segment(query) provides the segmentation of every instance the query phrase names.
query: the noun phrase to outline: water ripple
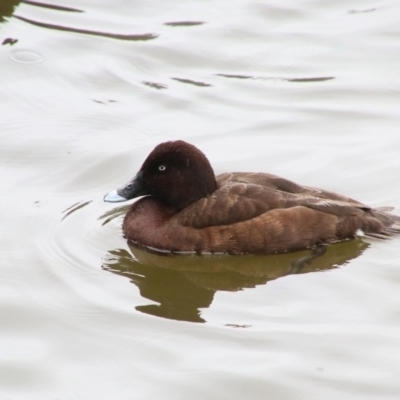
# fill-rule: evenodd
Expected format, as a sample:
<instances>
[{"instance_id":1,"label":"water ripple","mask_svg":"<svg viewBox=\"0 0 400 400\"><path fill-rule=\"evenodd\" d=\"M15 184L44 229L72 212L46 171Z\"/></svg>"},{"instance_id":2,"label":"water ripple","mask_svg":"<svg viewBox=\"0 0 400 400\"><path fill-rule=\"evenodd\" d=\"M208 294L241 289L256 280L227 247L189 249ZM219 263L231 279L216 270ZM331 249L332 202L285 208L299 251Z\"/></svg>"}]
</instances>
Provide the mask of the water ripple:
<instances>
[{"instance_id":1,"label":"water ripple","mask_svg":"<svg viewBox=\"0 0 400 400\"><path fill-rule=\"evenodd\" d=\"M24 49L18 48L20 49L15 49L11 50L9 56L8 55L8 60L18 63L25 64L38 64L43 62L47 60L46 59L45 55L37 51L32 50L28 49Z\"/></svg>"},{"instance_id":2,"label":"water ripple","mask_svg":"<svg viewBox=\"0 0 400 400\"><path fill-rule=\"evenodd\" d=\"M206 22L194 21L182 21L178 22L170 22L163 24L167 26L178 27L188 27L201 25L205 23Z\"/></svg>"},{"instance_id":3,"label":"water ripple","mask_svg":"<svg viewBox=\"0 0 400 400\"><path fill-rule=\"evenodd\" d=\"M20 16L14 15L14 19L15 18L30 24L44 28L49 29L60 31L71 32L109 38L121 40L132 41L146 41L155 39L159 36L151 33L141 34L120 34L104 32L95 31L64 26L40 22Z\"/></svg>"},{"instance_id":4,"label":"water ripple","mask_svg":"<svg viewBox=\"0 0 400 400\"><path fill-rule=\"evenodd\" d=\"M47 3L43 3L35 1L27 0L22 0L23 3L35 6L59 11L72 12L82 13L84 12L83 10L67 7L51 4Z\"/></svg>"}]
</instances>

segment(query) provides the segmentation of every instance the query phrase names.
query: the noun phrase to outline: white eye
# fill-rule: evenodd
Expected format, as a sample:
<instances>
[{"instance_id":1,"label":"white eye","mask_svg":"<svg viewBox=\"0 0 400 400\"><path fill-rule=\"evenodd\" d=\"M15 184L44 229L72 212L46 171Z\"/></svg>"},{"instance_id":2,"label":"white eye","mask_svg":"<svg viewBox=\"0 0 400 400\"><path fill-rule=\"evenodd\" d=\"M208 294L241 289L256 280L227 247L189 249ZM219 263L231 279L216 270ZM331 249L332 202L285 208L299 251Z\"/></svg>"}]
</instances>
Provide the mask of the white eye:
<instances>
[{"instance_id":1,"label":"white eye","mask_svg":"<svg viewBox=\"0 0 400 400\"><path fill-rule=\"evenodd\" d=\"M159 165L158 170L161 171L165 171L166 170L166 166L164 165Z\"/></svg>"}]
</instances>

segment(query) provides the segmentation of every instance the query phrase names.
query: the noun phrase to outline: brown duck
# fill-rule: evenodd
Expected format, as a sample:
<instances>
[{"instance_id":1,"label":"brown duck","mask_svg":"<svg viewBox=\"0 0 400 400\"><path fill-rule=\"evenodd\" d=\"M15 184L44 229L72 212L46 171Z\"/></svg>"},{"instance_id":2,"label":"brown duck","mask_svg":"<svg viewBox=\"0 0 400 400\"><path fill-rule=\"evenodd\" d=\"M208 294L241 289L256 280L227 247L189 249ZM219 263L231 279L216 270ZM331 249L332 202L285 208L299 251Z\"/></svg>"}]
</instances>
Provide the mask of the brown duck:
<instances>
[{"instance_id":1,"label":"brown duck","mask_svg":"<svg viewBox=\"0 0 400 400\"><path fill-rule=\"evenodd\" d=\"M364 235L385 239L400 232L400 217L388 213L390 208L373 209L353 199L331 192L311 187L303 186L271 174L234 172L215 175L207 157L194 146L183 141L173 141L159 144L149 155L135 177L126 185L107 194L103 199L108 202L119 202L145 195L131 206L123 221L123 234L133 244L161 252L192 253L266 254L304 249L320 244L329 243Z\"/></svg>"}]
</instances>

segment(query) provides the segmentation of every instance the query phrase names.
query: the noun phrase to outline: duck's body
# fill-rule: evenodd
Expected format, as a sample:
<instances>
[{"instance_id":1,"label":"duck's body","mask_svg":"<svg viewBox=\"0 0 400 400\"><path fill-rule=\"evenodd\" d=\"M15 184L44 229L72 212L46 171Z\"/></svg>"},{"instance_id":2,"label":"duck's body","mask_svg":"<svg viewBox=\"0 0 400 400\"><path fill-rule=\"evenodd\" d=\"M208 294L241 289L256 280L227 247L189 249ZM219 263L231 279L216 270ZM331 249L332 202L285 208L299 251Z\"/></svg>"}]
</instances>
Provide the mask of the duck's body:
<instances>
[{"instance_id":1,"label":"duck's body","mask_svg":"<svg viewBox=\"0 0 400 400\"><path fill-rule=\"evenodd\" d=\"M355 200L327 191L299 185L285 179L267 173L227 173L215 176L207 158L195 147L182 141L162 143L153 150L132 182L105 197L105 201L121 201L143 195L149 195L134 203L124 218L123 231L126 238L138 245L159 251L178 252L248 254L265 254L290 251L308 248L317 244L326 243L352 238L361 233L384 238L400 231L400 218L380 210L375 210Z\"/></svg>"}]
</instances>

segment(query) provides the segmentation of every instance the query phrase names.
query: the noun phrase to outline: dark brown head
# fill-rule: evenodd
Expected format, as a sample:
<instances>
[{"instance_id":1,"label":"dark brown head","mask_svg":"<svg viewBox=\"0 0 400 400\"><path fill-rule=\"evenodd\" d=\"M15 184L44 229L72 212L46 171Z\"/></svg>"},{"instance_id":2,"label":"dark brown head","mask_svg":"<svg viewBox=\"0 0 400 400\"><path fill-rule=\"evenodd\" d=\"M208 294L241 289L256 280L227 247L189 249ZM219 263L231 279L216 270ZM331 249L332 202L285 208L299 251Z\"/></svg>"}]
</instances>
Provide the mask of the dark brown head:
<instances>
[{"instance_id":1,"label":"dark brown head","mask_svg":"<svg viewBox=\"0 0 400 400\"><path fill-rule=\"evenodd\" d=\"M122 201L134 198L143 195L150 195L166 203L177 211L181 210L190 204L214 192L218 188L213 170L206 156L198 149L194 146L183 141L174 141L159 144L148 156L135 178L125 186L105 196L104 201Z\"/></svg>"}]
</instances>

